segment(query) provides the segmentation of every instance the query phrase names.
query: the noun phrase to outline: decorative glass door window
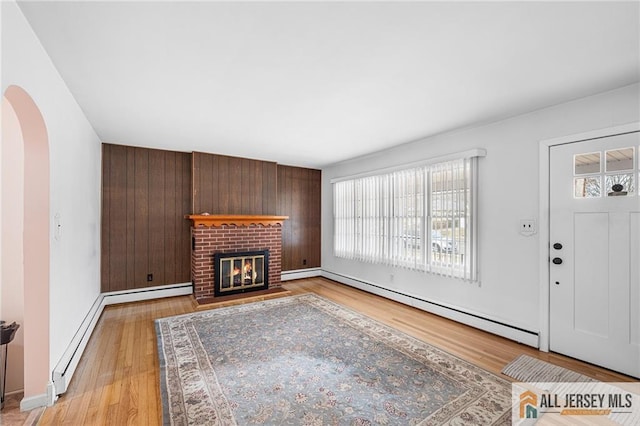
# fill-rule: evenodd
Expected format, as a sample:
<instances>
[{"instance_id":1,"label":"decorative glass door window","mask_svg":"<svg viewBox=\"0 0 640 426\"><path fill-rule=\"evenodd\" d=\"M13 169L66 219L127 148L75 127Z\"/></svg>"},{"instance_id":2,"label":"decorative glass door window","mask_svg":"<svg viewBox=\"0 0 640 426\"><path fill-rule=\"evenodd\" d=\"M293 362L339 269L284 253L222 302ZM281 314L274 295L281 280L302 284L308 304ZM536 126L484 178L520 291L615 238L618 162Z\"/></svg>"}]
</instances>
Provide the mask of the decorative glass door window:
<instances>
[{"instance_id":1,"label":"decorative glass door window","mask_svg":"<svg viewBox=\"0 0 640 426\"><path fill-rule=\"evenodd\" d=\"M636 180L637 176L636 169L636 147L625 148L574 155L574 198L598 198L604 196L630 196L636 194Z\"/></svg>"},{"instance_id":2,"label":"decorative glass door window","mask_svg":"<svg viewBox=\"0 0 640 426\"><path fill-rule=\"evenodd\" d=\"M606 192L608 196L620 196L631 195L635 192L634 171L635 149L632 147L628 148L606 151L606 171L605 178Z\"/></svg>"},{"instance_id":3,"label":"decorative glass door window","mask_svg":"<svg viewBox=\"0 0 640 426\"><path fill-rule=\"evenodd\" d=\"M574 156L574 196L577 198L596 198L601 196L601 152L590 153L580 154Z\"/></svg>"}]
</instances>

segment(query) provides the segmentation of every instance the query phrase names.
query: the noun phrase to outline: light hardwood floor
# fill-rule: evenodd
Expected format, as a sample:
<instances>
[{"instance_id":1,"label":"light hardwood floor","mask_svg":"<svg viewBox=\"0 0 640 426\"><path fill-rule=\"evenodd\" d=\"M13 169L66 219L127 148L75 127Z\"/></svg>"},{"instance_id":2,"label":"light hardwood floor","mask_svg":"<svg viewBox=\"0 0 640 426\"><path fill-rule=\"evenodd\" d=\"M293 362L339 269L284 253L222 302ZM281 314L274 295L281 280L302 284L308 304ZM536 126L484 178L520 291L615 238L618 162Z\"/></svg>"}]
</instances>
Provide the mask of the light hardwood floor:
<instances>
[{"instance_id":1,"label":"light hardwood floor","mask_svg":"<svg viewBox=\"0 0 640 426\"><path fill-rule=\"evenodd\" d=\"M52 407L47 408L39 425L96 425L100 424L121 425L161 425L161 406L159 390L159 371L154 320L158 318L194 312L191 295L158 300L110 306L105 309L93 334L67 391ZM524 353L603 381L632 381L632 378L553 353L545 353L497 336L322 278L312 278L285 283L284 287L294 294L310 292L320 295L378 320L499 375L502 368L519 355Z\"/></svg>"}]
</instances>

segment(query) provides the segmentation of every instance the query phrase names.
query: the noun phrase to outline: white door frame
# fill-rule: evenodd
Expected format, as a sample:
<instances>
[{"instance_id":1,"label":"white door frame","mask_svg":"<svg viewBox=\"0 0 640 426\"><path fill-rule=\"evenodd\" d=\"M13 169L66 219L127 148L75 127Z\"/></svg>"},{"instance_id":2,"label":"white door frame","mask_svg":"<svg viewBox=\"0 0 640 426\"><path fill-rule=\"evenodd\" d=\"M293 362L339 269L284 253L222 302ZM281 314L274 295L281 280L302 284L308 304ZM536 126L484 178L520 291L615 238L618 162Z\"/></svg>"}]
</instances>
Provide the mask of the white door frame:
<instances>
[{"instance_id":1,"label":"white door frame","mask_svg":"<svg viewBox=\"0 0 640 426\"><path fill-rule=\"evenodd\" d=\"M550 254L550 168L550 150L553 146L640 131L640 122L634 122L623 125L600 129L583 133L570 135L552 139L542 140L539 145L539 254L540 289L539 294L540 299L539 320L539 350L549 352L550 334L550 266L549 262Z\"/></svg>"}]
</instances>

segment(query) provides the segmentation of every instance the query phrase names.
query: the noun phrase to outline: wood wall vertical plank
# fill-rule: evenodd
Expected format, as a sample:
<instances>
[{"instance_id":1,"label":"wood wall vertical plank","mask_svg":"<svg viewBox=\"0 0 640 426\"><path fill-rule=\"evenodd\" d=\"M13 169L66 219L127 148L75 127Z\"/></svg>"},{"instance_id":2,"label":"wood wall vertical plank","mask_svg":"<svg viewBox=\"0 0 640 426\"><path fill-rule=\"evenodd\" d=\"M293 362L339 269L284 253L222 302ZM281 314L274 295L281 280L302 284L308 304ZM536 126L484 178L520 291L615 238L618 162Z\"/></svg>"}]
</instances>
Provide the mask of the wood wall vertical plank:
<instances>
[{"instance_id":1,"label":"wood wall vertical plank","mask_svg":"<svg viewBox=\"0 0 640 426\"><path fill-rule=\"evenodd\" d=\"M291 213L289 206L290 206L291 193L290 188L290 168L286 166L282 166L278 165L277 172L277 182L278 186L277 191L277 214L282 215L289 216L289 219L284 221L282 228L282 258L281 262L282 270L293 270L292 265L290 263L291 258L290 254L291 248L291 235L290 231L292 221L296 219Z\"/></svg>"},{"instance_id":2,"label":"wood wall vertical plank","mask_svg":"<svg viewBox=\"0 0 640 426\"><path fill-rule=\"evenodd\" d=\"M177 171L176 162L177 153L166 151L164 158L165 163L164 172L164 186L165 202L163 218L164 224L163 264L164 266L164 282L176 282L176 266L177 262L176 253L177 234L176 225L176 218L177 214L176 207L176 198L179 192L176 175Z\"/></svg>"},{"instance_id":3,"label":"wood wall vertical plank","mask_svg":"<svg viewBox=\"0 0 640 426\"><path fill-rule=\"evenodd\" d=\"M278 165L276 175L277 185L276 208L276 215L285 215L286 208L285 207L285 190L284 192L286 167ZM287 232L289 219L284 221L282 225L282 244L281 248L282 252L281 259L281 266L282 270L289 270L287 262L287 255L288 251L286 246L287 242L286 233Z\"/></svg>"},{"instance_id":4,"label":"wood wall vertical plank","mask_svg":"<svg viewBox=\"0 0 640 426\"><path fill-rule=\"evenodd\" d=\"M229 186L228 184L229 192L229 214L242 214L242 196L241 192L242 186L242 159L234 157L229 157L229 165L228 176Z\"/></svg>"},{"instance_id":5,"label":"wood wall vertical plank","mask_svg":"<svg viewBox=\"0 0 640 426\"><path fill-rule=\"evenodd\" d=\"M218 156L218 185L217 202L215 212L215 214L224 214L230 211L230 200L229 177L229 157L225 156Z\"/></svg>"},{"instance_id":6,"label":"wood wall vertical plank","mask_svg":"<svg viewBox=\"0 0 640 426\"><path fill-rule=\"evenodd\" d=\"M193 153L191 158L192 162L191 167L192 171L191 182L191 212L194 213L203 211L200 205L200 194L201 190L200 185L200 169L201 171L200 162L202 157L197 153Z\"/></svg>"},{"instance_id":7,"label":"wood wall vertical plank","mask_svg":"<svg viewBox=\"0 0 640 426\"><path fill-rule=\"evenodd\" d=\"M126 186L127 199L126 206L122 206L126 209L127 218L126 239L127 239L126 248L127 263L126 268L126 289L135 288L135 212L136 193L134 184L135 180L135 162L136 148L132 147L127 147L127 157L126 161L127 177L127 188Z\"/></svg>"},{"instance_id":8,"label":"wood wall vertical plank","mask_svg":"<svg viewBox=\"0 0 640 426\"><path fill-rule=\"evenodd\" d=\"M277 199L277 195L275 191L272 191L270 187L271 183L268 178L270 163L266 162L262 162L258 174L262 182L261 192L261 202L262 200L261 210L262 214L268 215L271 214L275 215L275 210L271 211L270 206L273 199ZM276 174L276 180L277 178L277 172Z\"/></svg>"},{"instance_id":9,"label":"wood wall vertical plank","mask_svg":"<svg viewBox=\"0 0 640 426\"><path fill-rule=\"evenodd\" d=\"M218 195L219 191L218 187L219 177L219 155L211 155L211 166L210 175L211 185L211 189L208 195L208 200L206 200L207 211L211 213L219 211Z\"/></svg>"},{"instance_id":10,"label":"wood wall vertical plank","mask_svg":"<svg viewBox=\"0 0 640 426\"><path fill-rule=\"evenodd\" d=\"M135 271L133 288L145 287L147 283L146 279L149 272L149 228L148 224L149 220L149 150L142 148L135 148L134 160L135 176L133 185L135 194L134 211L134 225L135 229L134 236L134 265Z\"/></svg>"},{"instance_id":11,"label":"wood wall vertical plank","mask_svg":"<svg viewBox=\"0 0 640 426\"><path fill-rule=\"evenodd\" d=\"M285 242L286 250L287 267L289 270L298 269L293 261L294 241L293 226L296 221L300 220L296 213L292 207L293 178L292 173L292 167L285 168L284 181L285 194L284 195L286 215L290 217L286 222L286 231L283 235L283 241Z\"/></svg>"},{"instance_id":12,"label":"wood wall vertical plank","mask_svg":"<svg viewBox=\"0 0 640 426\"><path fill-rule=\"evenodd\" d=\"M261 161L254 160L250 160L248 167L250 171L250 187L248 206L249 204L249 214L262 214L262 174Z\"/></svg>"},{"instance_id":13,"label":"wood wall vertical plank","mask_svg":"<svg viewBox=\"0 0 640 426\"><path fill-rule=\"evenodd\" d=\"M263 184L262 179L262 161L255 160L251 160L250 168L251 170L251 197L250 208L251 214L263 214L262 205L262 188Z\"/></svg>"},{"instance_id":14,"label":"wood wall vertical plank","mask_svg":"<svg viewBox=\"0 0 640 426\"><path fill-rule=\"evenodd\" d=\"M302 241L303 249L303 256L299 259L304 268L310 261L309 257L313 243L310 241L311 229L309 221L310 215L309 206L307 202L309 196L310 182L310 169L302 169L300 174L301 188L301 197L305 200L304 211L300 213L304 215L305 219L301 224L300 233L300 237Z\"/></svg>"},{"instance_id":15,"label":"wood wall vertical plank","mask_svg":"<svg viewBox=\"0 0 640 426\"><path fill-rule=\"evenodd\" d=\"M110 282L109 278L110 272L110 218L109 214L110 210L112 191L110 180L110 175L111 161L110 163L111 150L109 145L102 145L102 203L101 226L101 291L106 292L110 291Z\"/></svg>"},{"instance_id":16,"label":"wood wall vertical plank","mask_svg":"<svg viewBox=\"0 0 640 426\"><path fill-rule=\"evenodd\" d=\"M314 226L313 222L314 214L314 202L309 202L306 213L308 219L306 223L305 237L307 241L308 247L307 253L308 257L307 259L308 263L314 263L314 257L316 250L313 250L314 246L318 244L319 240L316 230L320 229L319 222ZM315 170L307 169L307 188L306 190L307 200L311 200L314 193L314 180Z\"/></svg>"},{"instance_id":17,"label":"wood wall vertical plank","mask_svg":"<svg viewBox=\"0 0 640 426\"><path fill-rule=\"evenodd\" d=\"M291 261L295 269L299 269L303 267L303 260L307 253L303 253L304 247L304 241L302 233L306 219L303 209L304 198L303 194L304 188L304 178L305 170L300 168L292 168L292 184L291 203L290 207L292 214L297 219L291 222L292 239L299 247L298 251L295 249L291 250Z\"/></svg>"},{"instance_id":18,"label":"wood wall vertical plank","mask_svg":"<svg viewBox=\"0 0 640 426\"><path fill-rule=\"evenodd\" d=\"M309 196L308 194L309 204L309 219L308 223L311 229L311 233L308 237L312 245L310 246L309 257L310 267L321 267L321 198L322 176L320 170L311 170Z\"/></svg>"},{"instance_id":19,"label":"wood wall vertical plank","mask_svg":"<svg viewBox=\"0 0 640 426\"><path fill-rule=\"evenodd\" d=\"M241 205L241 209L240 214L252 214L254 193L253 195L254 186L253 185L254 179L253 172L252 161L248 159L241 159L240 195Z\"/></svg>"},{"instance_id":20,"label":"wood wall vertical plank","mask_svg":"<svg viewBox=\"0 0 640 426\"><path fill-rule=\"evenodd\" d=\"M262 197L262 186L259 182L259 196L258 193L258 188L256 185L256 171L255 164L258 162L255 160L245 159L244 162L243 174L242 178L244 190L243 191L243 201L245 214L261 214L261 210L256 210L257 199Z\"/></svg>"},{"instance_id":21,"label":"wood wall vertical plank","mask_svg":"<svg viewBox=\"0 0 640 426\"><path fill-rule=\"evenodd\" d=\"M114 291L126 289L126 211L119 206L126 205L126 193L123 188L126 188L126 168L122 166L126 161L126 147L116 146L111 151L111 160L110 181L112 192L110 210L110 227L113 231L110 237L110 268L109 285L110 291Z\"/></svg>"},{"instance_id":22,"label":"wood wall vertical plank","mask_svg":"<svg viewBox=\"0 0 640 426\"><path fill-rule=\"evenodd\" d=\"M174 247L175 265L175 277L174 282L177 283L187 282L191 279L183 280L184 270L184 255L182 247L184 247L182 239L186 239L190 241L190 236L184 234L183 224L188 221L183 216L191 213L191 204L185 205L184 200L192 198L189 186L185 187L188 181L192 180L190 175L185 180L184 168L191 169L193 159L190 154L182 153L175 153L175 187L174 208L175 214L173 220L175 231L175 243ZM185 156L188 160L189 164L185 165ZM190 244L187 249L190 256Z\"/></svg>"},{"instance_id":23,"label":"wood wall vertical plank","mask_svg":"<svg viewBox=\"0 0 640 426\"><path fill-rule=\"evenodd\" d=\"M269 215L275 215L277 211L277 164L273 162L262 162L262 180L263 184L262 191L262 214Z\"/></svg>"},{"instance_id":24,"label":"wood wall vertical plank","mask_svg":"<svg viewBox=\"0 0 640 426\"><path fill-rule=\"evenodd\" d=\"M156 284L165 282L164 271L164 253L163 244L166 243L165 238L164 220L165 210L165 185L164 181L165 171L165 159L166 151L154 150L150 150L149 153L149 254L149 271L153 276L153 281L147 282L147 286L155 286Z\"/></svg>"},{"instance_id":25,"label":"wood wall vertical plank","mask_svg":"<svg viewBox=\"0 0 640 426\"><path fill-rule=\"evenodd\" d=\"M180 232L177 242L177 248L179 253L180 263L180 273L177 278L176 283L183 283L191 281L191 239L190 222L184 217L192 212L189 203L184 201L190 199L186 193L182 198L181 210L179 210L179 215L178 220ZM192 171L190 166L192 154L186 153L181 154L182 162L182 192L189 191L188 183L191 179L191 175Z\"/></svg>"},{"instance_id":26,"label":"wood wall vertical plank","mask_svg":"<svg viewBox=\"0 0 640 426\"><path fill-rule=\"evenodd\" d=\"M214 189L213 175L212 171L213 167L213 156L209 155L201 155L200 164L200 172L199 177L201 190L199 198L200 207L198 213L206 212L211 213L212 209L211 195Z\"/></svg>"}]
</instances>

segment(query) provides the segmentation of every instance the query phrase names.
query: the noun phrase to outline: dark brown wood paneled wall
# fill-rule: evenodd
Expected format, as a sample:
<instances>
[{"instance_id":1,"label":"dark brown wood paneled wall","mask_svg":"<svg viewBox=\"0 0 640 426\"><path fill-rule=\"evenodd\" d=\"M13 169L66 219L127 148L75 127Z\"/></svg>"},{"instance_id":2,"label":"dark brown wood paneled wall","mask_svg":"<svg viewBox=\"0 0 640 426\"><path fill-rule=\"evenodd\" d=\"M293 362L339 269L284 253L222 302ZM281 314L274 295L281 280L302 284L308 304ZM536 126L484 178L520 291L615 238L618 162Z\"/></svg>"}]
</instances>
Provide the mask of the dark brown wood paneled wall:
<instances>
[{"instance_id":1,"label":"dark brown wood paneled wall","mask_svg":"<svg viewBox=\"0 0 640 426\"><path fill-rule=\"evenodd\" d=\"M102 195L102 275L101 279L103 292L180 283L190 282L190 225L183 215L190 214L191 154L108 144L103 144ZM148 273L153 275L152 281L148 281Z\"/></svg>"},{"instance_id":2,"label":"dark brown wood paneled wall","mask_svg":"<svg viewBox=\"0 0 640 426\"><path fill-rule=\"evenodd\" d=\"M283 225L282 271L320 267L320 200L321 174L319 170L280 165L270 162L204 153L184 153L107 144L103 144L102 256L102 291L106 292L180 283L190 282L190 228L185 214L208 212L212 214L286 215L290 217ZM148 274L153 274L153 281L147 281Z\"/></svg>"},{"instance_id":3,"label":"dark brown wood paneled wall","mask_svg":"<svg viewBox=\"0 0 640 426\"><path fill-rule=\"evenodd\" d=\"M283 224L282 271L320 267L321 237L321 171L314 169L277 165L277 194L278 205L277 214L290 216Z\"/></svg>"},{"instance_id":4,"label":"dark brown wood paneled wall","mask_svg":"<svg viewBox=\"0 0 640 426\"><path fill-rule=\"evenodd\" d=\"M193 183L192 213L228 214L271 215L276 214L276 191L277 163L242 158L195 152L192 154L193 168Z\"/></svg>"}]
</instances>

